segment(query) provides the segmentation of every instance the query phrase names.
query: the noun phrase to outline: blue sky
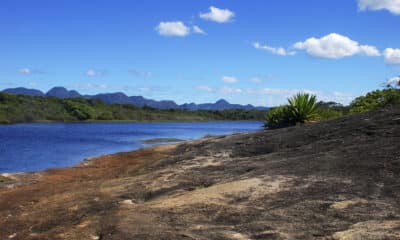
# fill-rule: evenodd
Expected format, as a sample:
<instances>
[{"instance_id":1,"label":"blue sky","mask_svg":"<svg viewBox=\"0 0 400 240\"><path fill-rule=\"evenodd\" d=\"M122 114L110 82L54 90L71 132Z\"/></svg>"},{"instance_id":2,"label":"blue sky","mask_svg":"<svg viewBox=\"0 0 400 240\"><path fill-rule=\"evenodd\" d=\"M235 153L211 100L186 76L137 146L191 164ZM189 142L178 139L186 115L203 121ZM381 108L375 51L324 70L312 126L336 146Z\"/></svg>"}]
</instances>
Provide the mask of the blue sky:
<instances>
[{"instance_id":1,"label":"blue sky","mask_svg":"<svg viewBox=\"0 0 400 240\"><path fill-rule=\"evenodd\" d=\"M0 88L19 87L37 88L46 91L54 86L64 86L87 94L122 91L129 95L142 95L149 98L174 100L179 103L190 102L213 102L222 98L234 103L274 106L284 103L287 97L300 90L317 94L319 99L349 103L352 98L381 87L384 82L400 74L400 0L268 0L209 1L205 0L143 1L103 0L89 1L67 0L1 0L0 8Z\"/></svg>"}]
</instances>

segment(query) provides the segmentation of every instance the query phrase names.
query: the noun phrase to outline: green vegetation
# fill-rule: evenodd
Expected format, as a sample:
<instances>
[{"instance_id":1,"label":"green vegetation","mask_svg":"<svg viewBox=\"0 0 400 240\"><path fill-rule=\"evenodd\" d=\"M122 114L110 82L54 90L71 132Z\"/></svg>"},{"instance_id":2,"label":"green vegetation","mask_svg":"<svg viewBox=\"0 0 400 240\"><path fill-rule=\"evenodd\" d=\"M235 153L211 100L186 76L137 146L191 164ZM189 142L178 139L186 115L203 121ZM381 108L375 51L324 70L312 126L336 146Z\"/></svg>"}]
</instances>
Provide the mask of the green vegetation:
<instances>
[{"instance_id":1,"label":"green vegetation","mask_svg":"<svg viewBox=\"0 0 400 240\"><path fill-rule=\"evenodd\" d=\"M263 120L266 111L252 110L234 110L212 111L203 110L193 111L174 109L163 110L146 107L141 108L130 105L106 104L99 100L78 98L74 99L60 99L52 97L37 97L0 93L0 123L38 122L49 121L67 122L82 121L198 121L221 120Z\"/></svg>"},{"instance_id":2,"label":"green vegetation","mask_svg":"<svg viewBox=\"0 0 400 240\"><path fill-rule=\"evenodd\" d=\"M359 113L371 111L384 106L392 104L400 104L400 89L389 87L385 89L373 91L352 101L350 105L346 107L334 102L320 102L316 103L316 98L307 94L298 94L288 100L288 104L269 110L266 115L265 122L265 128L272 129L286 127L313 121L325 120L340 117L347 114Z\"/></svg>"},{"instance_id":3,"label":"green vegetation","mask_svg":"<svg viewBox=\"0 0 400 240\"><path fill-rule=\"evenodd\" d=\"M354 100L350 105L350 112L353 113L357 113L370 111L386 105L391 104L400 103L400 89L390 88L389 88L382 90L378 90L368 93L364 96L359 97Z\"/></svg>"},{"instance_id":4,"label":"green vegetation","mask_svg":"<svg viewBox=\"0 0 400 240\"><path fill-rule=\"evenodd\" d=\"M175 109L162 110L145 106L141 108L130 105L106 104L99 100L78 98L74 99L60 99L52 97L33 97L29 96L0 93L0 123L39 122L52 121L63 122L86 121L199 121L222 120L266 120L265 127L271 129L291 126L308 122L336 118L348 114L364 112L370 111L386 105L400 103L400 89L391 87L371 92L363 96L356 98L350 105L345 107L334 102L316 102L316 97L308 94L298 94L288 100L288 104L265 111L253 110L233 110L213 111L205 110L191 111Z\"/></svg>"},{"instance_id":5,"label":"green vegetation","mask_svg":"<svg viewBox=\"0 0 400 240\"><path fill-rule=\"evenodd\" d=\"M317 116L317 106L316 97L315 95L311 95L307 93L300 93L296 95L289 99L288 98L289 105L288 109L290 113L289 114L291 118L294 123L304 123L310 121L315 120Z\"/></svg>"},{"instance_id":6,"label":"green vegetation","mask_svg":"<svg viewBox=\"0 0 400 240\"><path fill-rule=\"evenodd\" d=\"M285 105L281 106L271 109L267 112L266 117L265 128L272 129L287 127L293 125L294 125L291 118L290 113L289 106Z\"/></svg>"},{"instance_id":7,"label":"green vegetation","mask_svg":"<svg viewBox=\"0 0 400 240\"><path fill-rule=\"evenodd\" d=\"M288 100L288 105L281 106L271 110L267 113L265 127L271 129L285 127L295 125L300 123L301 124L311 121L316 120L319 118L318 112L323 113L323 109L318 110L318 105L316 100L316 96L305 93L299 93Z\"/></svg>"}]
</instances>

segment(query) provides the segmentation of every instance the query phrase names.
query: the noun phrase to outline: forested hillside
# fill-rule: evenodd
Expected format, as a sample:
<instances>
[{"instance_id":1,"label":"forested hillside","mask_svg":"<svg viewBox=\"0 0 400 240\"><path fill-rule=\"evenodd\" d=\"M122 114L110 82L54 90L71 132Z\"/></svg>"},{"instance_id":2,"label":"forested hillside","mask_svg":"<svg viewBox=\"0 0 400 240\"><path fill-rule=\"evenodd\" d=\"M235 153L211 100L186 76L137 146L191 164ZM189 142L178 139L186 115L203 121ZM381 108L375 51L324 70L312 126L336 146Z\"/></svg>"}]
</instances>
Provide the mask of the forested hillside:
<instances>
[{"instance_id":1,"label":"forested hillside","mask_svg":"<svg viewBox=\"0 0 400 240\"><path fill-rule=\"evenodd\" d=\"M71 122L76 121L198 121L221 120L263 120L265 115L265 111L257 110L223 110L217 111L201 110L193 111L173 109L161 110L145 106L141 108L130 105L112 104L106 104L100 100L78 98L70 99L61 99L53 97L31 96L19 95L4 93L0 93L0 123L36 122L51 121Z\"/></svg>"}]
</instances>

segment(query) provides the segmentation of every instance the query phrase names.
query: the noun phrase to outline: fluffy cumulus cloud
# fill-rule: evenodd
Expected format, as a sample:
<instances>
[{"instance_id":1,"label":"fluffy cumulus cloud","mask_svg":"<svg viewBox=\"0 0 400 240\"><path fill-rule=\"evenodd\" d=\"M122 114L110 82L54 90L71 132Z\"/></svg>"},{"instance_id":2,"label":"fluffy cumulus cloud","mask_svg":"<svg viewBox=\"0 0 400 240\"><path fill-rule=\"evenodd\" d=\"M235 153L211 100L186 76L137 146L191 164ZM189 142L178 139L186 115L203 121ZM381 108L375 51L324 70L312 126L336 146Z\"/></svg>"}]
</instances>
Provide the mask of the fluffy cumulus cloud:
<instances>
[{"instance_id":1,"label":"fluffy cumulus cloud","mask_svg":"<svg viewBox=\"0 0 400 240\"><path fill-rule=\"evenodd\" d=\"M205 13L200 13L199 17L203 19L220 23L225 23L230 21L235 15L236 14L228 9L222 9L212 6L209 8L209 12Z\"/></svg>"},{"instance_id":2,"label":"fluffy cumulus cloud","mask_svg":"<svg viewBox=\"0 0 400 240\"><path fill-rule=\"evenodd\" d=\"M177 36L182 37L186 36L190 34L190 28L180 21L174 21L172 22L160 22L158 26L156 26L156 30L160 35L169 36Z\"/></svg>"},{"instance_id":3,"label":"fluffy cumulus cloud","mask_svg":"<svg viewBox=\"0 0 400 240\"><path fill-rule=\"evenodd\" d=\"M381 55L379 51L376 47L368 45L362 45L355 41L345 36L336 33L332 33L320 38L316 38L312 37L302 42L298 42L294 44L294 48L299 49L305 50L308 54L314 57L326 58L333 59L337 59L351 56L356 55L377 56Z\"/></svg>"},{"instance_id":4,"label":"fluffy cumulus cloud","mask_svg":"<svg viewBox=\"0 0 400 240\"><path fill-rule=\"evenodd\" d=\"M384 50L384 56L386 63L391 64L400 64L400 49L399 49L388 48Z\"/></svg>"},{"instance_id":5,"label":"fluffy cumulus cloud","mask_svg":"<svg viewBox=\"0 0 400 240\"><path fill-rule=\"evenodd\" d=\"M236 77L230 76L223 76L222 79L223 82L228 83L237 83L239 81Z\"/></svg>"},{"instance_id":6,"label":"fluffy cumulus cloud","mask_svg":"<svg viewBox=\"0 0 400 240\"><path fill-rule=\"evenodd\" d=\"M263 45L258 42L254 42L256 43L253 43L253 47L257 49L263 50L276 55L283 56L292 56L296 54L296 52L294 51L290 51L285 49L281 47L274 47L266 45Z\"/></svg>"},{"instance_id":7,"label":"fluffy cumulus cloud","mask_svg":"<svg viewBox=\"0 0 400 240\"><path fill-rule=\"evenodd\" d=\"M387 10L394 14L399 15L400 15L400 0L358 0L358 5L360 10L375 10L373 11L382 10Z\"/></svg>"}]
</instances>

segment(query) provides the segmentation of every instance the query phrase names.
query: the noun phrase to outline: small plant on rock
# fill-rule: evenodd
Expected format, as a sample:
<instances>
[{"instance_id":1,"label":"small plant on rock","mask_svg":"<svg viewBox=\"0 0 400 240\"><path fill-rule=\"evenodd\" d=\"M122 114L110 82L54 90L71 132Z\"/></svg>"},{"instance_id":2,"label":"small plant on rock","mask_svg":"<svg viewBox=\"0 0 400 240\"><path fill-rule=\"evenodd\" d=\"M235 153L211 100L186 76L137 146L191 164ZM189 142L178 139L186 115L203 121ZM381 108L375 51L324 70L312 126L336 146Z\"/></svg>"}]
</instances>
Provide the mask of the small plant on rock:
<instances>
[{"instance_id":1,"label":"small plant on rock","mask_svg":"<svg viewBox=\"0 0 400 240\"><path fill-rule=\"evenodd\" d=\"M292 97L293 98L288 99L289 105L288 110L289 108L290 113L289 114L293 122L297 124L298 123L304 123L315 120L318 116L317 111L318 106L317 105L316 97L315 95L311 95L307 93L299 93Z\"/></svg>"}]
</instances>

